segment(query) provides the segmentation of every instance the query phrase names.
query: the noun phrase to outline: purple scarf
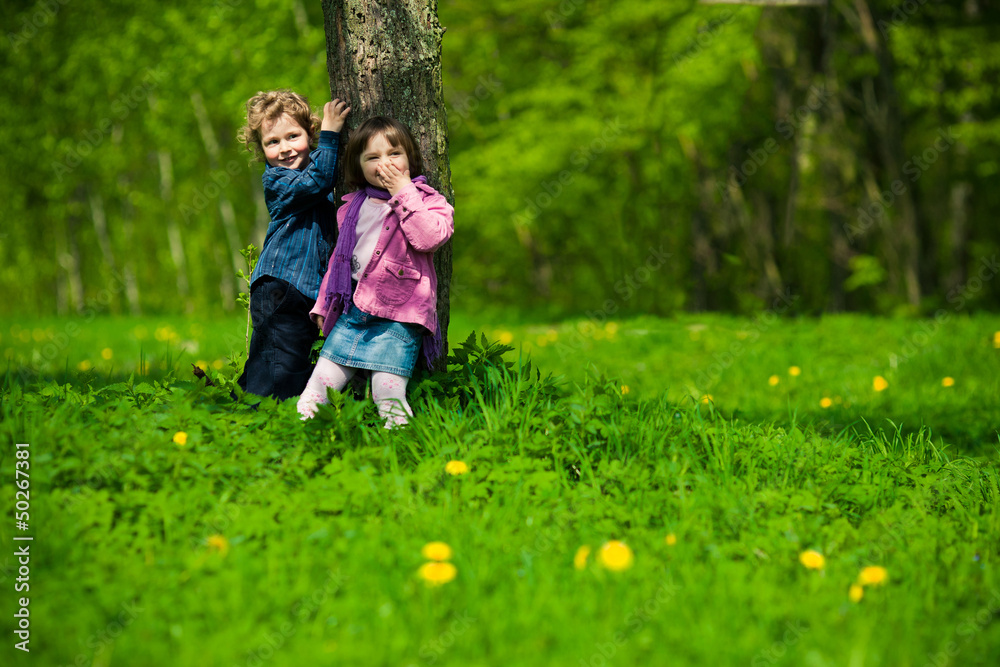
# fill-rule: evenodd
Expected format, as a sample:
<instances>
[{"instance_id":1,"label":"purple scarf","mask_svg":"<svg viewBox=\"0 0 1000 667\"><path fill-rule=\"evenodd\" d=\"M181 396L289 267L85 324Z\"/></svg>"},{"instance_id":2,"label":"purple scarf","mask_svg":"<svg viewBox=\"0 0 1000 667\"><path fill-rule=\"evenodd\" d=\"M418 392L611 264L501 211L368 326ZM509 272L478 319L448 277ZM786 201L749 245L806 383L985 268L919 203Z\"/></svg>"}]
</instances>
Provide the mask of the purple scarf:
<instances>
[{"instance_id":1,"label":"purple scarf","mask_svg":"<svg viewBox=\"0 0 1000 667\"><path fill-rule=\"evenodd\" d=\"M387 190L368 185L349 203L343 224L340 228L337 242L329 269L335 272L328 284L324 302L330 307L329 318L333 323L350 308L352 297L351 258L356 244L356 229L362 205L370 197L389 201L392 196ZM440 323L436 332L423 337L423 358L429 369L440 353L441 341ZM415 183L427 183L426 177L421 175L411 179Z\"/></svg>"}]
</instances>

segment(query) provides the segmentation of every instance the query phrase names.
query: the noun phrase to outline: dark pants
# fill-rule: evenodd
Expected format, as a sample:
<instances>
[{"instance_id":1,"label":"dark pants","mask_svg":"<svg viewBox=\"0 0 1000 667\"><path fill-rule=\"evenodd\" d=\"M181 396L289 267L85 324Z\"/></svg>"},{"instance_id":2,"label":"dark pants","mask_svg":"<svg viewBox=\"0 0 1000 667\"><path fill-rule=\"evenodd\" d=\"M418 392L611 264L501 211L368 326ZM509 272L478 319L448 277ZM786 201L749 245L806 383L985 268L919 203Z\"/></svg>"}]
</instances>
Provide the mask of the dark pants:
<instances>
[{"instance_id":1,"label":"dark pants","mask_svg":"<svg viewBox=\"0 0 1000 667\"><path fill-rule=\"evenodd\" d=\"M314 301L302 295L296 288L285 281L273 278L262 278L251 288L250 309L253 328L246 365L238 383L247 393L284 399L301 395L313 370L310 357L311 347L318 337L318 326L308 317Z\"/></svg>"}]
</instances>

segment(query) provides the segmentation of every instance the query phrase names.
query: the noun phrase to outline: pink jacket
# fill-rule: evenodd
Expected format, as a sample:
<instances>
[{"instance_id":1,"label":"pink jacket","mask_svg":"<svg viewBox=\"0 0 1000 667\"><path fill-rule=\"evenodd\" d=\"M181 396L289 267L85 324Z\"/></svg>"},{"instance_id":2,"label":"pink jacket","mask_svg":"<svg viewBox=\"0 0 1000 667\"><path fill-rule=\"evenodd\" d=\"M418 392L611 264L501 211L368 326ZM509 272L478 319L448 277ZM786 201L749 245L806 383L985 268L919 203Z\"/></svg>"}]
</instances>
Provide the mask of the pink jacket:
<instances>
[{"instance_id":1,"label":"pink jacket","mask_svg":"<svg viewBox=\"0 0 1000 667\"><path fill-rule=\"evenodd\" d=\"M437 330L437 278L433 263L433 253L453 235L453 208L440 193L424 183L410 183L389 200L391 210L385 220L371 260L359 280L354 295L354 305L371 315L400 322L423 325L432 335ZM309 315L316 322L319 315L324 317L323 333L328 336L335 323L330 318L325 296L332 271L333 255L319 290L319 297ZM341 198L346 203L337 210L338 229L342 226L348 206L353 197L363 195L361 191L349 193Z\"/></svg>"}]
</instances>

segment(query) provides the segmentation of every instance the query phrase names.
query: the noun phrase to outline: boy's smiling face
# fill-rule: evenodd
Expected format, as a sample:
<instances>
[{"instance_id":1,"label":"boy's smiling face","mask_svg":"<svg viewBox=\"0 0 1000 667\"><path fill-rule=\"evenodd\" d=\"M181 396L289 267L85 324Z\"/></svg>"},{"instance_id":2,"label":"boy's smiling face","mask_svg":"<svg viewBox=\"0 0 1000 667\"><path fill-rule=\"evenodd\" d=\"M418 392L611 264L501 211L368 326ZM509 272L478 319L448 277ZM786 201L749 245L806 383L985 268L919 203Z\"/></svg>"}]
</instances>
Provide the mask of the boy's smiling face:
<instances>
[{"instance_id":1,"label":"boy's smiling face","mask_svg":"<svg viewBox=\"0 0 1000 667\"><path fill-rule=\"evenodd\" d=\"M291 169L301 169L308 165L309 159L309 136L303 127L286 113L273 121L265 120L261 128L261 142L267 163L274 167L285 167Z\"/></svg>"}]
</instances>

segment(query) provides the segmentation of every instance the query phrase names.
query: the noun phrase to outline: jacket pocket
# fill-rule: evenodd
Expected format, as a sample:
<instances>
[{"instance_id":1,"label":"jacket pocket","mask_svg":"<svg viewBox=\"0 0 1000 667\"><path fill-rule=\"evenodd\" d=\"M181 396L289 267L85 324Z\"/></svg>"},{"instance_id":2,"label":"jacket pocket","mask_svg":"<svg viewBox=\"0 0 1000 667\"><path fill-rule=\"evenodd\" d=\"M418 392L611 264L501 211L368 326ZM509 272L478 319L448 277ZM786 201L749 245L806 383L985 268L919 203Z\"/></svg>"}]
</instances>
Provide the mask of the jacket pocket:
<instances>
[{"instance_id":1,"label":"jacket pocket","mask_svg":"<svg viewBox=\"0 0 1000 667\"><path fill-rule=\"evenodd\" d=\"M388 260L384 260L382 264L383 267L376 285L376 295L381 302L390 305L401 305L405 303L411 298L422 275L420 271L410 266Z\"/></svg>"}]
</instances>

